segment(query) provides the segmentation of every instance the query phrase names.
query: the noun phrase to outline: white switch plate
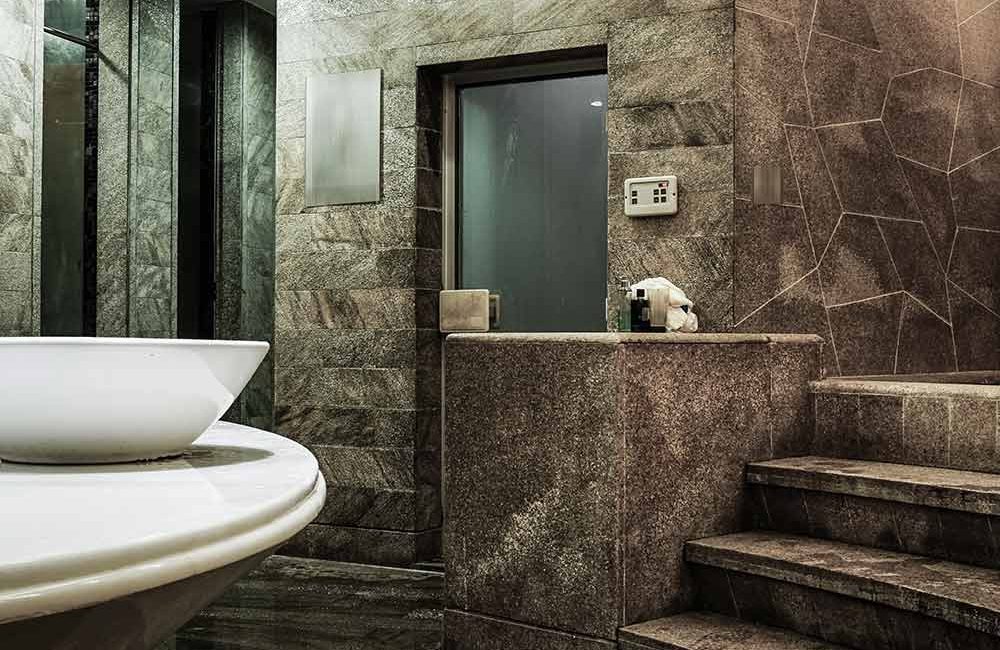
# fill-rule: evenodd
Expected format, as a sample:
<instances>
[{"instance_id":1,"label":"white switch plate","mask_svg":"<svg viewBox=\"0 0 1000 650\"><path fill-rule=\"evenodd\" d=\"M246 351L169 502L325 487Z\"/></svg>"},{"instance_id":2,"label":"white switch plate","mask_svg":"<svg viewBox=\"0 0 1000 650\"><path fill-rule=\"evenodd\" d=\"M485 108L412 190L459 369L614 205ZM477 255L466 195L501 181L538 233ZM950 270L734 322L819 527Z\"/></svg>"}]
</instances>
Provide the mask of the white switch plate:
<instances>
[{"instance_id":1,"label":"white switch plate","mask_svg":"<svg viewBox=\"0 0 1000 650\"><path fill-rule=\"evenodd\" d=\"M625 195L625 214L630 217L675 215L678 211L677 193L678 187L676 175L655 177L635 178L626 180L624 189Z\"/></svg>"}]
</instances>

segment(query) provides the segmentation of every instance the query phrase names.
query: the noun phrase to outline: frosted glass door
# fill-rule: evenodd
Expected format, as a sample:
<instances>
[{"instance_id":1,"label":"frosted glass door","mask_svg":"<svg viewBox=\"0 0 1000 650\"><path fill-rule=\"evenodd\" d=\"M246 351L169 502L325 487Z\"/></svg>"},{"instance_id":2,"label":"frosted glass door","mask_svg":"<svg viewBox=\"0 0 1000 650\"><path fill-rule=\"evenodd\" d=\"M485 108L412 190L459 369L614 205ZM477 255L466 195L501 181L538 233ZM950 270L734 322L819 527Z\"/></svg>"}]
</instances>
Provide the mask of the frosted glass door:
<instances>
[{"instance_id":1,"label":"frosted glass door","mask_svg":"<svg viewBox=\"0 0 1000 650\"><path fill-rule=\"evenodd\" d=\"M488 289L501 295L501 330L526 332L606 330L607 253L607 146L606 127L607 77L603 74L467 86L458 89L458 146L456 280L459 288Z\"/></svg>"}]
</instances>

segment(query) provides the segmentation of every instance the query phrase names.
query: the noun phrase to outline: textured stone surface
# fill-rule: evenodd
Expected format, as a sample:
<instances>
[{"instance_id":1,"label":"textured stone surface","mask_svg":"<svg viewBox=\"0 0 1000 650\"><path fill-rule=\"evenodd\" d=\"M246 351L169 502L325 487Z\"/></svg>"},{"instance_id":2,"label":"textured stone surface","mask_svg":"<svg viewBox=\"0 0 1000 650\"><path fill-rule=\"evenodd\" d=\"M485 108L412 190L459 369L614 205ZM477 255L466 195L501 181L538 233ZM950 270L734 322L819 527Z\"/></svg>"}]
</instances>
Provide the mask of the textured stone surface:
<instances>
[{"instance_id":1,"label":"textured stone surface","mask_svg":"<svg viewBox=\"0 0 1000 650\"><path fill-rule=\"evenodd\" d=\"M891 138L896 154L938 169L947 170L951 154L953 131L949 131L949 127L954 128L963 83L960 77L935 70L922 70L894 78L888 89L883 116L887 132Z\"/></svg>"},{"instance_id":2,"label":"textured stone surface","mask_svg":"<svg viewBox=\"0 0 1000 650\"><path fill-rule=\"evenodd\" d=\"M997 279L1000 275L1000 257L997 253L1000 249L1000 231L989 232L960 229L956 238L949 278L959 287L995 313L1000 313L1000 287L997 283Z\"/></svg>"},{"instance_id":3,"label":"textured stone surface","mask_svg":"<svg viewBox=\"0 0 1000 650\"><path fill-rule=\"evenodd\" d=\"M625 650L841 650L844 648L783 630L758 625L719 615L699 612L693 612L659 619L623 628L619 634L620 645Z\"/></svg>"},{"instance_id":4,"label":"textured stone surface","mask_svg":"<svg viewBox=\"0 0 1000 650\"><path fill-rule=\"evenodd\" d=\"M447 425L446 488L449 495L445 537L449 607L612 639L620 621L616 610L622 600L616 529L621 513L616 479L623 473L623 449L616 421L616 348L614 340L580 345L488 345L449 340L446 355ZM567 454L578 460L570 466L563 462ZM539 379L546 385L546 391L538 391Z\"/></svg>"},{"instance_id":5,"label":"textured stone surface","mask_svg":"<svg viewBox=\"0 0 1000 650\"><path fill-rule=\"evenodd\" d=\"M410 567L422 559L440 556L440 531L436 529L414 532L320 524L310 524L295 537L280 548L281 554L298 557L338 561L346 561L384 566Z\"/></svg>"},{"instance_id":6,"label":"textured stone surface","mask_svg":"<svg viewBox=\"0 0 1000 650\"><path fill-rule=\"evenodd\" d=\"M144 337L172 337L176 331L176 277L174 240L176 231L176 137L177 113L174 109L177 86L174 77L175 63L174 51L180 37L175 31L175 12L177 8L173 0L152 0L142 3L138 18L139 34L133 41L135 97L138 109L138 120L133 120L134 146L132 152L129 221L132 236L131 251L156 247L171 251L170 257L158 259L157 266L142 265L137 256L129 258L129 295L137 297L129 302L129 335ZM155 204L154 214L161 218L154 228L149 226L152 216L140 215L140 201ZM148 282L153 277L161 278L160 282ZM148 225L139 227L142 220Z\"/></svg>"},{"instance_id":7,"label":"textured stone surface","mask_svg":"<svg viewBox=\"0 0 1000 650\"><path fill-rule=\"evenodd\" d=\"M757 622L787 629L816 638L853 648L883 648L925 650L940 648L961 648L965 650L986 650L996 647L996 637L919 614L830 592L781 581L704 567L695 568L702 589L700 600L706 608L731 616L741 616Z\"/></svg>"},{"instance_id":8,"label":"textured stone surface","mask_svg":"<svg viewBox=\"0 0 1000 650\"><path fill-rule=\"evenodd\" d=\"M996 387L949 383L826 380L812 384L815 395L817 453L875 461L931 465L939 467L1000 473L1000 459L997 448L997 433L1000 429L1000 391Z\"/></svg>"},{"instance_id":9,"label":"textured stone surface","mask_svg":"<svg viewBox=\"0 0 1000 650\"><path fill-rule=\"evenodd\" d=\"M235 584L212 605L204 610L177 633L170 650L219 650L223 648L278 648L294 650L334 647L435 650L442 647L443 601L444 576L438 573L296 558L277 555L268 559L257 569Z\"/></svg>"},{"instance_id":10,"label":"textured stone surface","mask_svg":"<svg viewBox=\"0 0 1000 650\"><path fill-rule=\"evenodd\" d=\"M989 515L1000 515L1000 477L994 474L878 462L816 457L798 457L750 464L747 469L748 483L839 494ZM996 425L995 404L991 404L992 414L992 425Z\"/></svg>"},{"instance_id":11,"label":"textured stone surface","mask_svg":"<svg viewBox=\"0 0 1000 650\"><path fill-rule=\"evenodd\" d=\"M997 34L1000 30L1000 6L994 4L984 8L978 13L972 16L960 26L964 71L970 79L996 87L1000 86L1000 54L995 46Z\"/></svg>"},{"instance_id":12,"label":"textured stone surface","mask_svg":"<svg viewBox=\"0 0 1000 650\"><path fill-rule=\"evenodd\" d=\"M748 460L808 446L800 437L810 432L809 398L803 389L809 378L819 376L819 338L772 335L493 334L452 336L447 345L446 560L449 576L449 607L612 640L617 627L688 607L693 596L689 576L680 559L683 541L715 531L738 530L743 513L743 464ZM577 460L566 465L567 453Z\"/></svg>"},{"instance_id":13,"label":"textured stone surface","mask_svg":"<svg viewBox=\"0 0 1000 650\"><path fill-rule=\"evenodd\" d=\"M827 367L835 373L938 371L960 369L996 366L996 309L987 297L994 283L992 244L969 245L961 228L1000 232L998 128L995 70L1000 9L982 0L948 0L811 2L775 0L739 0L735 40L736 84L736 196L747 198L754 165L778 165L794 185L784 188L783 205L803 207L820 276L818 294L800 288L788 305L787 317L800 323L803 300L812 293L828 311L833 334L821 318L811 318L814 333L833 338ZM780 322L786 306L762 294L753 305L736 306L738 327ZM881 234L841 231L836 224L856 225L862 215L900 219L899 223L880 220ZM901 312L895 309L900 298L886 298L878 305L841 305L900 291L908 292ZM797 109L801 74L806 78L806 115ZM878 332L897 319L898 345ZM950 269L957 232L961 265ZM971 294L992 311L984 311L966 299ZM946 288L944 274L964 290ZM733 279L739 304L740 270ZM881 238L892 256L882 253ZM926 235L913 226L921 221ZM741 323L741 311L752 315Z\"/></svg>"},{"instance_id":14,"label":"textured stone surface","mask_svg":"<svg viewBox=\"0 0 1000 650\"><path fill-rule=\"evenodd\" d=\"M545 648L553 650L615 650L618 646L612 641L542 628L446 608L444 625L445 647L451 650L506 650L516 648Z\"/></svg>"},{"instance_id":15,"label":"textured stone surface","mask_svg":"<svg viewBox=\"0 0 1000 650\"><path fill-rule=\"evenodd\" d=\"M695 541L687 545L686 554L689 561L710 566L793 583L928 616L979 632L995 635L1000 631L1000 594L997 571L939 560L817 539L766 532L749 532Z\"/></svg>"},{"instance_id":16,"label":"textured stone surface","mask_svg":"<svg viewBox=\"0 0 1000 650\"><path fill-rule=\"evenodd\" d=\"M802 208L781 206L755 206L750 201L737 200L735 204L734 317L738 322L763 302L777 295L805 277L813 268L815 259L809 237L809 230Z\"/></svg>"},{"instance_id":17,"label":"textured stone surface","mask_svg":"<svg viewBox=\"0 0 1000 650\"><path fill-rule=\"evenodd\" d=\"M956 285L949 283L949 289L954 327L954 337L959 368L963 370L986 370L1000 367L1000 316L989 310Z\"/></svg>"},{"instance_id":18,"label":"textured stone surface","mask_svg":"<svg viewBox=\"0 0 1000 650\"><path fill-rule=\"evenodd\" d=\"M833 341L842 375L870 375L891 374L895 372L898 340L898 329L905 297L901 292L831 307L828 311Z\"/></svg>"},{"instance_id":19,"label":"textured stone surface","mask_svg":"<svg viewBox=\"0 0 1000 650\"><path fill-rule=\"evenodd\" d=\"M36 10L35 2L10 2L0 5L2 24L0 28L0 79L3 89L0 93L0 165L0 336L31 335L36 328L37 282L33 282L32 274L40 256L39 242L34 239L40 207L34 196L35 173L41 148L41 137L35 137L33 118L36 90L40 88L35 72L36 45L40 51L41 29L35 29L36 19L41 19L41 11Z\"/></svg>"}]
</instances>

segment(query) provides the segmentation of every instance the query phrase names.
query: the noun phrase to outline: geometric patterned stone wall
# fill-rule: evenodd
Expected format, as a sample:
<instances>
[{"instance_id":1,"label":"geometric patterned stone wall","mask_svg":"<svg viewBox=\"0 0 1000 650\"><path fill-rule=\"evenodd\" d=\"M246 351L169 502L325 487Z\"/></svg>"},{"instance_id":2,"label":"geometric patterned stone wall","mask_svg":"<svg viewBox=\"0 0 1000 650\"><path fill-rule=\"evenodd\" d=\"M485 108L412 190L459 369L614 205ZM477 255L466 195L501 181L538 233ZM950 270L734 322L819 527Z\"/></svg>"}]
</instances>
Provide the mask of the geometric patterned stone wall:
<instances>
[{"instance_id":1,"label":"geometric patterned stone wall","mask_svg":"<svg viewBox=\"0 0 1000 650\"><path fill-rule=\"evenodd\" d=\"M829 340L827 374L851 375L926 372L1000 368L1000 2L982 0L738 0L736 18L736 155L735 320L742 331L791 331L817 333ZM779 164L783 166L783 205L756 207L749 201L754 164Z\"/></svg>"}]
</instances>

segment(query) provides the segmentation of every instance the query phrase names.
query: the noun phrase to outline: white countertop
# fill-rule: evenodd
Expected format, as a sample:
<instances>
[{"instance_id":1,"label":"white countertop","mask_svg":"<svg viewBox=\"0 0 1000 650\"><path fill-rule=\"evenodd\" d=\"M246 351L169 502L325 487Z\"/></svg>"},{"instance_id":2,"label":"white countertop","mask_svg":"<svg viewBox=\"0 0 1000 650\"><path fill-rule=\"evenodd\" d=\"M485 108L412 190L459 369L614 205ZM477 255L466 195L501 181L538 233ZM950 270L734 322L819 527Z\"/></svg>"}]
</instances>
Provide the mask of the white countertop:
<instances>
[{"instance_id":1,"label":"white countertop","mask_svg":"<svg viewBox=\"0 0 1000 650\"><path fill-rule=\"evenodd\" d=\"M325 499L325 485L314 456L299 444L268 432L221 422L210 429L180 458L143 463L97 466L47 466L0 463L0 623L84 607L216 569L271 548L292 537L317 515Z\"/></svg>"}]
</instances>

